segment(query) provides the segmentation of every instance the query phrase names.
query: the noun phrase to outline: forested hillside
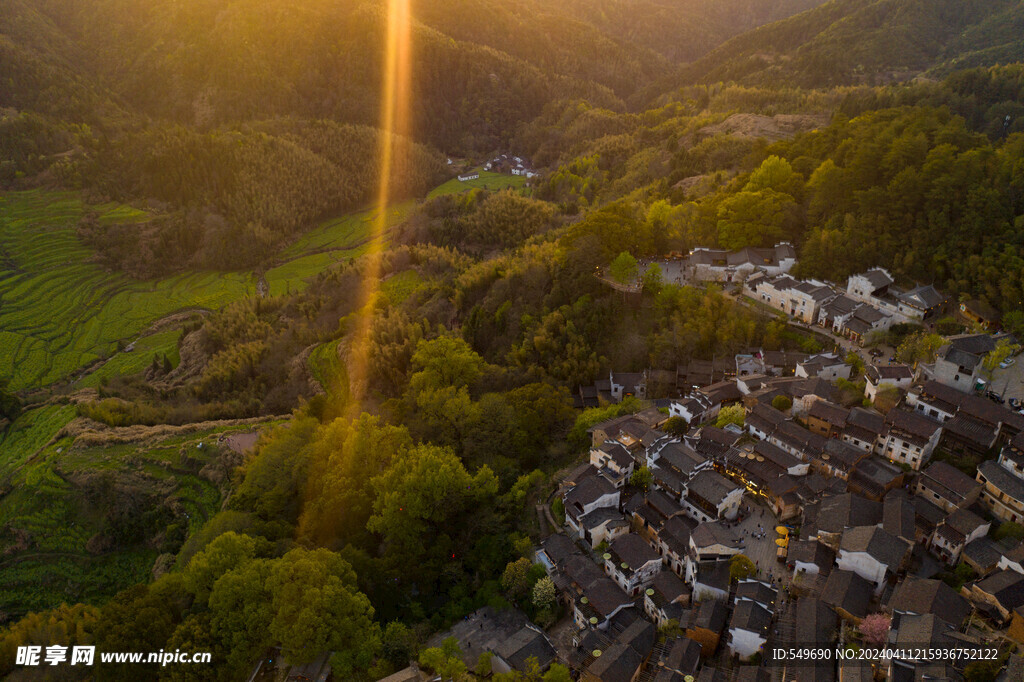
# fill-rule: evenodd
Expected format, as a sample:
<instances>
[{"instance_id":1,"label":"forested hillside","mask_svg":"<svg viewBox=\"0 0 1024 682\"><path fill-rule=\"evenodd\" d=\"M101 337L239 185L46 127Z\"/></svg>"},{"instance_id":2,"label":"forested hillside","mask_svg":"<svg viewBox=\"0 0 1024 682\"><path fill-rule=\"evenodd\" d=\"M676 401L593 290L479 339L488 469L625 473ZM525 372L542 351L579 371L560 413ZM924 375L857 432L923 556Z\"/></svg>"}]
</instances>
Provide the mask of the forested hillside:
<instances>
[{"instance_id":1,"label":"forested hillside","mask_svg":"<svg viewBox=\"0 0 1024 682\"><path fill-rule=\"evenodd\" d=\"M750 85L817 87L861 83L874 84L905 80L928 70L945 71L963 67L1024 60L1024 43L1017 28L1024 19L1024 5L1018 0L992 0L988 2L964 2L957 0L832 0L815 9L734 38L686 68L684 79L690 82L734 81Z\"/></svg>"},{"instance_id":2,"label":"forested hillside","mask_svg":"<svg viewBox=\"0 0 1024 682\"><path fill-rule=\"evenodd\" d=\"M103 651L210 650L213 666L97 667L98 679L245 679L268 650L296 664L330 651L337 680L376 680L430 651L429 638L481 607L518 607L543 628L560 618L559 604L532 598L543 571L529 566L540 529L537 510L588 449L590 425L650 405L633 399L580 411L572 397L610 372L663 371L756 348L819 352L833 342L719 288L664 280L655 268L639 276L636 261L705 246L731 249L790 241L798 252L797 274L836 281L872 266L887 267L901 284L932 283L952 300L977 298L1004 314L1019 311L1024 293L1024 67L1019 61L1021 2L934 0L520 0L417 0L414 7L410 138L385 137L379 126L385 16L383 0L0 0L0 572L0 677L11 672L19 644L93 644ZM375 206L384 142L393 142L389 205ZM521 155L536 176L483 169L499 154ZM640 288L629 294L595 276L621 262Z\"/></svg>"}]
</instances>

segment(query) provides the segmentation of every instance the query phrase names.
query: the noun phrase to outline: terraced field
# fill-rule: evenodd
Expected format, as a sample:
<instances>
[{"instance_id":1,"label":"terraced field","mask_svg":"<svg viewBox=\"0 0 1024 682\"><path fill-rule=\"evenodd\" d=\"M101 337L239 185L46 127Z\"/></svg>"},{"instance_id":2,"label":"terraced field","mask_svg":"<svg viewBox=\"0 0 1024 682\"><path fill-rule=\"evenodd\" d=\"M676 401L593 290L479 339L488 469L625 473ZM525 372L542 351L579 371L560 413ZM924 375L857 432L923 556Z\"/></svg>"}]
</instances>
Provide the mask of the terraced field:
<instances>
[{"instance_id":1,"label":"terraced field","mask_svg":"<svg viewBox=\"0 0 1024 682\"><path fill-rule=\"evenodd\" d=\"M27 192L0 196L0 374L10 374L12 390L48 386L116 352L119 340L124 346L135 340L152 322L177 311L192 308L215 309L256 291L252 272L197 272L150 282L137 282L117 273L110 273L90 262L92 254L77 238L74 227L87 208L74 194ZM373 217L367 212L328 222L308 233L282 254L282 262L265 273L271 293L301 290L309 278L340 261L360 255L369 247ZM115 372L134 372L143 369L143 349L152 357L152 352L170 352L169 336L139 341L138 355L107 364L97 377L87 377L82 385L92 385ZM99 207L101 220L123 222L142 215L124 206ZM415 204L411 202L391 209L388 225L402 221Z\"/></svg>"},{"instance_id":2,"label":"terraced field","mask_svg":"<svg viewBox=\"0 0 1024 682\"><path fill-rule=\"evenodd\" d=\"M54 606L63 601L100 602L130 584L146 581L159 553L166 549L158 533L106 549L96 538L110 532L110 515L116 511L119 495L90 496L85 488L103 489L94 479L106 475L111 486L129 480L132 489L153 499L140 513L144 515L164 504L176 510L173 521L182 537L188 537L221 507L222 490L202 469L222 455L221 436L253 430L253 424L236 423L126 442L94 436L84 439L57 435L75 416L74 406L55 405L29 411L16 422L0 442L0 544L6 548L0 555L0 602L9 613L20 613Z\"/></svg>"}]
</instances>

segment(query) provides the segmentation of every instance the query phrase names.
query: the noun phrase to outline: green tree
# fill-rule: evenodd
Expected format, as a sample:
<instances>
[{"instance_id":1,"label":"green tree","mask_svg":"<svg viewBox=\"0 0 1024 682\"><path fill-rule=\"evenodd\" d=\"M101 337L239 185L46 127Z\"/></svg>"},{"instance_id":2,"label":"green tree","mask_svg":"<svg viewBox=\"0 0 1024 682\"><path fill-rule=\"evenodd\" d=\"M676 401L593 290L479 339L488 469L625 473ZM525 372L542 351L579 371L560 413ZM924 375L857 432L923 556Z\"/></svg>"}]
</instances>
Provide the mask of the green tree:
<instances>
[{"instance_id":1,"label":"green tree","mask_svg":"<svg viewBox=\"0 0 1024 682\"><path fill-rule=\"evenodd\" d=\"M535 607L539 609L547 608L551 606L555 603L557 596L557 591L553 581L546 576L541 578L534 584L532 594L532 601Z\"/></svg>"},{"instance_id":2,"label":"green tree","mask_svg":"<svg viewBox=\"0 0 1024 682\"><path fill-rule=\"evenodd\" d=\"M737 554L730 558L730 581L735 581L748 578L755 575L757 570L754 564L749 558L742 554Z\"/></svg>"},{"instance_id":3,"label":"green tree","mask_svg":"<svg viewBox=\"0 0 1024 682\"><path fill-rule=\"evenodd\" d=\"M997 680L1002 667L998 660L981 660L979 661L973 661L965 666L963 674L965 682L994 682Z\"/></svg>"},{"instance_id":4,"label":"green tree","mask_svg":"<svg viewBox=\"0 0 1024 682\"><path fill-rule=\"evenodd\" d=\"M191 559L183 572L184 584L187 590L193 594L199 605L205 606L215 583L222 575L248 562L269 550L269 543L264 539L229 531L219 536Z\"/></svg>"},{"instance_id":5,"label":"green tree","mask_svg":"<svg viewBox=\"0 0 1024 682\"><path fill-rule=\"evenodd\" d=\"M322 548L311 550L295 548L273 563L265 586L272 596L273 617L269 626L270 635L281 645L285 658L298 663L309 663L322 651L333 651L332 666L346 677L353 675L355 671L367 669L380 648L380 628L373 620L374 610L368 598L358 590L355 571L339 555Z\"/></svg>"},{"instance_id":6,"label":"green tree","mask_svg":"<svg viewBox=\"0 0 1024 682\"><path fill-rule=\"evenodd\" d=\"M789 396L783 395L779 395L772 398L771 405L776 409L785 412L792 408L793 401Z\"/></svg>"},{"instance_id":7,"label":"green tree","mask_svg":"<svg viewBox=\"0 0 1024 682\"><path fill-rule=\"evenodd\" d=\"M411 359L413 373L410 384L415 393L427 389L437 389L451 387L459 388L471 385L478 379L485 367L485 362L463 339L447 336L443 336L433 339L420 341Z\"/></svg>"},{"instance_id":8,"label":"green tree","mask_svg":"<svg viewBox=\"0 0 1024 682\"><path fill-rule=\"evenodd\" d=\"M514 561L509 562L506 566L501 579L501 584L506 593L513 599L518 599L524 597L530 588L530 571L532 567L532 562L526 558L520 558Z\"/></svg>"},{"instance_id":9,"label":"green tree","mask_svg":"<svg viewBox=\"0 0 1024 682\"><path fill-rule=\"evenodd\" d=\"M876 391L874 402L875 408L884 414L896 406L902 397L902 392L895 385L889 384L883 384Z\"/></svg>"},{"instance_id":10,"label":"green tree","mask_svg":"<svg viewBox=\"0 0 1024 682\"><path fill-rule=\"evenodd\" d=\"M457 540L463 534L465 543L469 541L469 528L484 521L490 501L498 492L498 480L490 468L484 465L473 475L469 474L458 457L448 449L420 444L400 456L381 474L370 481L375 493L373 513L367 524L368 530L381 536L387 556L394 562L396 569L427 580L453 558L455 547L461 546Z\"/></svg>"},{"instance_id":11,"label":"green tree","mask_svg":"<svg viewBox=\"0 0 1024 682\"><path fill-rule=\"evenodd\" d=\"M745 419L745 409L742 404L728 406L721 408L715 424L717 428L722 428L730 424L734 424L743 427Z\"/></svg>"},{"instance_id":12,"label":"green tree","mask_svg":"<svg viewBox=\"0 0 1024 682\"><path fill-rule=\"evenodd\" d=\"M638 488L646 492L650 487L653 481L653 475L650 469L646 466L640 466L634 470L630 476L629 483L633 486Z\"/></svg>"},{"instance_id":13,"label":"green tree","mask_svg":"<svg viewBox=\"0 0 1024 682\"><path fill-rule=\"evenodd\" d=\"M944 338L934 333L920 332L906 338L899 345L896 352L897 358L902 362L915 365L919 362L933 362L937 352L944 343Z\"/></svg>"},{"instance_id":14,"label":"green tree","mask_svg":"<svg viewBox=\"0 0 1024 682\"><path fill-rule=\"evenodd\" d=\"M642 276L642 285L643 291L656 294L660 291L664 283L663 273L661 267L656 263L651 263L646 269Z\"/></svg>"},{"instance_id":15,"label":"green tree","mask_svg":"<svg viewBox=\"0 0 1024 682\"><path fill-rule=\"evenodd\" d=\"M1014 353L1020 349L1020 346L1004 338L998 341L995 348L984 357L982 363L982 372L988 381L991 381L993 374L1000 364Z\"/></svg>"},{"instance_id":16,"label":"green tree","mask_svg":"<svg viewBox=\"0 0 1024 682\"><path fill-rule=\"evenodd\" d=\"M992 531L993 538L998 541L1007 538L1016 541L1024 540L1024 525L1013 522L1005 521Z\"/></svg>"},{"instance_id":17,"label":"green tree","mask_svg":"<svg viewBox=\"0 0 1024 682\"><path fill-rule=\"evenodd\" d=\"M449 637L444 640L441 647L434 647L423 650L420 654L418 661L421 666L441 676L444 681L453 680L458 682L466 678L468 669L462 659L462 654L457 641L454 637Z\"/></svg>"},{"instance_id":18,"label":"green tree","mask_svg":"<svg viewBox=\"0 0 1024 682\"><path fill-rule=\"evenodd\" d=\"M544 674L543 678L543 682L571 682L571 676L568 668L558 663L553 663Z\"/></svg>"},{"instance_id":19,"label":"green tree","mask_svg":"<svg viewBox=\"0 0 1024 682\"><path fill-rule=\"evenodd\" d=\"M662 428L667 433L679 436L685 435L689 430L689 424L684 418L677 416L673 416L668 419Z\"/></svg>"},{"instance_id":20,"label":"green tree","mask_svg":"<svg viewBox=\"0 0 1024 682\"><path fill-rule=\"evenodd\" d=\"M759 167L752 172L748 181L743 190L748 191L771 190L793 196L799 196L803 186L803 178L795 172L789 162L775 155L770 155L763 161Z\"/></svg>"},{"instance_id":21,"label":"green tree","mask_svg":"<svg viewBox=\"0 0 1024 682\"><path fill-rule=\"evenodd\" d=\"M623 251L610 264L608 270L610 277L621 284L625 285L634 283L638 275L639 270L637 261L629 252Z\"/></svg>"},{"instance_id":22,"label":"green tree","mask_svg":"<svg viewBox=\"0 0 1024 682\"><path fill-rule=\"evenodd\" d=\"M865 370L865 363L859 354L851 350L846 356L845 363L851 366L851 375L855 377L861 375Z\"/></svg>"},{"instance_id":23,"label":"green tree","mask_svg":"<svg viewBox=\"0 0 1024 682\"><path fill-rule=\"evenodd\" d=\"M753 191L742 191L726 198L720 203L717 212L717 223L718 239L721 246L728 249L737 249L749 246L767 246L791 235L798 223L798 206L790 195L770 189Z\"/></svg>"}]
</instances>

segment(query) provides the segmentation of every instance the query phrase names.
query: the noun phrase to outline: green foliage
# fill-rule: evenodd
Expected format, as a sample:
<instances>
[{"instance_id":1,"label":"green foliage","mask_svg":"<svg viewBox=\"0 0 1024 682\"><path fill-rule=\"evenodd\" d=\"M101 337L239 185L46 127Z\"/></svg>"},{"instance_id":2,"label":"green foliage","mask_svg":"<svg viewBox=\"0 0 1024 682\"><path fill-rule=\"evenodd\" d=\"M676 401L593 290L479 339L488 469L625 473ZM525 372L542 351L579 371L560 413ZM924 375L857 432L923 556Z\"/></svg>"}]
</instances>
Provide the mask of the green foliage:
<instances>
[{"instance_id":1,"label":"green foliage","mask_svg":"<svg viewBox=\"0 0 1024 682\"><path fill-rule=\"evenodd\" d=\"M754 564L749 558L742 554L736 554L730 560L730 580L734 582L740 580L756 575L757 570Z\"/></svg>"},{"instance_id":2,"label":"green foliage","mask_svg":"<svg viewBox=\"0 0 1024 682\"><path fill-rule=\"evenodd\" d=\"M859 354L851 350L845 357L845 362L851 366L851 375L855 377L859 376L865 372L865 363Z\"/></svg>"},{"instance_id":3,"label":"green foliage","mask_svg":"<svg viewBox=\"0 0 1024 682\"><path fill-rule=\"evenodd\" d=\"M1020 350L1020 345L1014 343L1008 339L1004 338L996 342L996 347L985 356L982 361L982 372L990 381L994 372L1004 360Z\"/></svg>"},{"instance_id":4,"label":"green foliage","mask_svg":"<svg viewBox=\"0 0 1024 682\"><path fill-rule=\"evenodd\" d=\"M533 586L531 599L534 606L538 609L548 608L554 605L557 597L557 589L552 580L546 576L539 579Z\"/></svg>"},{"instance_id":5,"label":"green foliage","mask_svg":"<svg viewBox=\"0 0 1024 682\"><path fill-rule=\"evenodd\" d=\"M772 398L771 405L776 409L785 412L792 408L792 400L790 397L783 395L779 395Z\"/></svg>"},{"instance_id":6,"label":"green foliage","mask_svg":"<svg viewBox=\"0 0 1024 682\"><path fill-rule=\"evenodd\" d=\"M1004 521L992 531L992 537L997 541L1006 538L1015 541L1024 540L1024 527L1020 524L1013 522Z\"/></svg>"},{"instance_id":7,"label":"green foliage","mask_svg":"<svg viewBox=\"0 0 1024 682\"><path fill-rule=\"evenodd\" d=\"M723 428L727 425L732 424L742 427L745 420L745 409L743 405L730 405L721 409L715 423L715 427Z\"/></svg>"},{"instance_id":8,"label":"green foliage","mask_svg":"<svg viewBox=\"0 0 1024 682\"><path fill-rule=\"evenodd\" d=\"M876 392L874 402L876 409L884 414L896 406L902 397L902 392L895 386L891 384L883 384Z\"/></svg>"},{"instance_id":9,"label":"green foliage","mask_svg":"<svg viewBox=\"0 0 1024 682\"><path fill-rule=\"evenodd\" d=\"M653 475L650 469L644 465L634 470L629 479L630 485L638 488L646 492L650 487L653 481Z\"/></svg>"},{"instance_id":10,"label":"green foliage","mask_svg":"<svg viewBox=\"0 0 1024 682\"><path fill-rule=\"evenodd\" d=\"M624 251L619 254L611 263L608 268L610 276L616 281L622 284L633 284L637 278L638 272L638 265L636 259L629 253Z\"/></svg>"},{"instance_id":11,"label":"green foliage","mask_svg":"<svg viewBox=\"0 0 1024 682\"><path fill-rule=\"evenodd\" d=\"M994 682L998 679L1001 669L1000 661L992 660L985 660L981 661L973 661L965 666L963 674L965 682Z\"/></svg>"},{"instance_id":12,"label":"green foliage","mask_svg":"<svg viewBox=\"0 0 1024 682\"><path fill-rule=\"evenodd\" d=\"M921 332L906 338L898 347L896 352L897 358L900 362L916 364L920 362L929 362L933 361L938 350L944 343L944 339L940 335Z\"/></svg>"}]
</instances>

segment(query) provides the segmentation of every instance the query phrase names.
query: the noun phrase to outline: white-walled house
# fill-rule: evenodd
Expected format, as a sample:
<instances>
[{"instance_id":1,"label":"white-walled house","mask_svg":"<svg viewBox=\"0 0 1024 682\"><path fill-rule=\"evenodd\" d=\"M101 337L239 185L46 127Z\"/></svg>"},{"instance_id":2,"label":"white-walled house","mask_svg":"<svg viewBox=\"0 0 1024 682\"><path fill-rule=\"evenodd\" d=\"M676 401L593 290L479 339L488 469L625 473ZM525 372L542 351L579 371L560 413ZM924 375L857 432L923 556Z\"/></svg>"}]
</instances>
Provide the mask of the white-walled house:
<instances>
[{"instance_id":1,"label":"white-walled house","mask_svg":"<svg viewBox=\"0 0 1024 682\"><path fill-rule=\"evenodd\" d=\"M637 596L642 589L648 586L661 569L662 563L661 556L640 536L632 533L628 533L613 540L604 556L605 572L630 596Z\"/></svg>"},{"instance_id":2,"label":"white-walled house","mask_svg":"<svg viewBox=\"0 0 1024 682\"><path fill-rule=\"evenodd\" d=\"M898 364L898 365L881 366L871 365L865 370L865 395L870 401L874 402L878 389L888 385L905 391L909 389L913 382L913 373L907 365Z\"/></svg>"},{"instance_id":3,"label":"white-walled house","mask_svg":"<svg viewBox=\"0 0 1024 682\"><path fill-rule=\"evenodd\" d=\"M591 466L563 496L563 503L566 515L566 523L581 539L585 539L585 529L580 520L583 516L599 508L605 508L618 509L620 502L620 491L604 478Z\"/></svg>"},{"instance_id":4,"label":"white-walled house","mask_svg":"<svg viewBox=\"0 0 1024 682\"><path fill-rule=\"evenodd\" d=\"M729 652L742 658L748 658L760 652L767 640L772 620L772 613L753 600L742 600L735 603L732 617L729 624Z\"/></svg>"},{"instance_id":5,"label":"white-walled house","mask_svg":"<svg viewBox=\"0 0 1024 682\"><path fill-rule=\"evenodd\" d=\"M895 575L912 549L908 543L877 526L860 526L847 529L843 532L836 561L839 569L851 571L875 585L875 594L881 592L889 575Z\"/></svg>"}]
</instances>

